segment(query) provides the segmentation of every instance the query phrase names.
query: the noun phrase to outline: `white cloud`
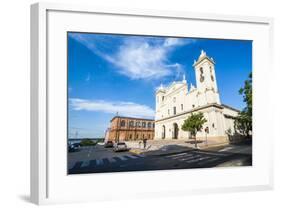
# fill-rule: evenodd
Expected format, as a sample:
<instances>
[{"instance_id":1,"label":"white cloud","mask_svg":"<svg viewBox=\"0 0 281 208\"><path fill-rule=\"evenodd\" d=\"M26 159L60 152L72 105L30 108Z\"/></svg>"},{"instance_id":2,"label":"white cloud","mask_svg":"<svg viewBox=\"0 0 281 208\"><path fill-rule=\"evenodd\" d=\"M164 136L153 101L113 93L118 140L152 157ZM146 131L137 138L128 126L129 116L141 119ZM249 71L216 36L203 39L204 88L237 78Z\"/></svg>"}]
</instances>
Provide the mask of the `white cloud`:
<instances>
[{"instance_id":1,"label":"white cloud","mask_svg":"<svg viewBox=\"0 0 281 208\"><path fill-rule=\"evenodd\" d=\"M88 100L76 98L71 98L69 100L71 108L78 111L82 110L89 111L93 111L106 113L115 114L118 112L119 115L133 117L143 117L150 118L154 117L154 110L148 106L131 102L112 102L100 100Z\"/></svg>"},{"instance_id":2,"label":"white cloud","mask_svg":"<svg viewBox=\"0 0 281 208\"><path fill-rule=\"evenodd\" d=\"M155 79L167 76L171 74L173 66L168 66L165 62L167 54L165 49L162 47L149 45L149 43L145 42L140 43L130 42L125 45L121 46L119 51L113 58L113 62L119 69L119 73L127 76L132 79Z\"/></svg>"},{"instance_id":3,"label":"white cloud","mask_svg":"<svg viewBox=\"0 0 281 208\"><path fill-rule=\"evenodd\" d=\"M169 60L169 56L173 50L177 47L184 45L193 43L194 40L178 38L168 38L164 39L160 38L153 38L133 37L125 39L126 40L119 44L121 45L110 54L99 49L98 44L100 45L102 41L107 41L105 40L99 40L99 42L95 39L90 38L90 36L86 36L81 34L76 34L71 36L90 49L94 53L99 56L111 63L117 68L117 72L132 79L159 79L167 76L176 75L182 72L182 65L178 63L174 63Z\"/></svg>"}]
</instances>

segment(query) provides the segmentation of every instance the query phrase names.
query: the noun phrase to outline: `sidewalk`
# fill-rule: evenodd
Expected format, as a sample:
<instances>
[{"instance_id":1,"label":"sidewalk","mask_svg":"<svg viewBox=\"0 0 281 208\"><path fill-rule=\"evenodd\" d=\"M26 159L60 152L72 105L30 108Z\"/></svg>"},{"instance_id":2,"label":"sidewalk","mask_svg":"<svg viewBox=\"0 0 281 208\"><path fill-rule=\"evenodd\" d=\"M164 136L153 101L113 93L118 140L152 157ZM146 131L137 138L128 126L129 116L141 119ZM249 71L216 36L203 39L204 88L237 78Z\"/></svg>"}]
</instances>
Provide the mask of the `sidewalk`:
<instances>
[{"instance_id":1,"label":"sidewalk","mask_svg":"<svg viewBox=\"0 0 281 208\"><path fill-rule=\"evenodd\" d=\"M143 149L143 143L140 147L139 142L128 142L127 144L130 149L130 150L133 154L152 155L164 155L178 153L194 150L195 146L194 141L175 140L156 140L158 141L152 140L147 141L147 145L146 149ZM198 141L197 145L197 149L202 149L200 150L208 149L212 147L223 147L228 144L225 144L227 143L221 144L213 143L215 144L209 143L208 145L203 141Z\"/></svg>"}]
</instances>

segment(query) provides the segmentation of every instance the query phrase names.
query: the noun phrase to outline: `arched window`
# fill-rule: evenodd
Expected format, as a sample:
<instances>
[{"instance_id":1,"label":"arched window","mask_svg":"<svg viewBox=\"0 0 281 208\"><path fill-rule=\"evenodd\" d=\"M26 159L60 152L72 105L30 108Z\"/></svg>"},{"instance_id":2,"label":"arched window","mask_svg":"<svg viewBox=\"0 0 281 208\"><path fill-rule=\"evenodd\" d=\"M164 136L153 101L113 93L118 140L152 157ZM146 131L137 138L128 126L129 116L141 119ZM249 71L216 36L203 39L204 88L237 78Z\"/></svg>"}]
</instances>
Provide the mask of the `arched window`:
<instances>
[{"instance_id":1,"label":"arched window","mask_svg":"<svg viewBox=\"0 0 281 208\"><path fill-rule=\"evenodd\" d=\"M129 123L129 127L134 127L134 121L130 121Z\"/></svg>"},{"instance_id":2,"label":"arched window","mask_svg":"<svg viewBox=\"0 0 281 208\"><path fill-rule=\"evenodd\" d=\"M139 121L136 122L136 127L139 127L137 128L141 127L141 125Z\"/></svg>"},{"instance_id":3,"label":"arched window","mask_svg":"<svg viewBox=\"0 0 281 208\"><path fill-rule=\"evenodd\" d=\"M151 128L151 122L148 122L148 128Z\"/></svg>"},{"instance_id":4,"label":"arched window","mask_svg":"<svg viewBox=\"0 0 281 208\"><path fill-rule=\"evenodd\" d=\"M125 127L126 123L125 119L124 121L123 119L121 122L121 127Z\"/></svg>"},{"instance_id":5,"label":"arched window","mask_svg":"<svg viewBox=\"0 0 281 208\"><path fill-rule=\"evenodd\" d=\"M166 130L165 129L165 125L162 126L162 131L161 135L162 139L165 139Z\"/></svg>"},{"instance_id":6,"label":"arched window","mask_svg":"<svg viewBox=\"0 0 281 208\"><path fill-rule=\"evenodd\" d=\"M145 128L146 128L146 122L142 122L142 127Z\"/></svg>"},{"instance_id":7,"label":"arched window","mask_svg":"<svg viewBox=\"0 0 281 208\"><path fill-rule=\"evenodd\" d=\"M171 138L175 139L178 139L178 133L179 129L177 123L174 123L173 126L173 137Z\"/></svg>"}]
</instances>

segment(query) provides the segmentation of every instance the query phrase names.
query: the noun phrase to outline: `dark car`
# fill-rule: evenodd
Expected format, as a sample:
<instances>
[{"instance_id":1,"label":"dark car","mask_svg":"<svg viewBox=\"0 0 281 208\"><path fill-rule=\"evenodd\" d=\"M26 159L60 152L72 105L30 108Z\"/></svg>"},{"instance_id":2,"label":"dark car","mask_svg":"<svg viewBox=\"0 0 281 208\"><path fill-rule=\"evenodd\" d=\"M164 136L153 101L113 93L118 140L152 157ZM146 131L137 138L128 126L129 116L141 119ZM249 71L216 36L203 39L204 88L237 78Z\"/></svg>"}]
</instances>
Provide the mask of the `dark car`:
<instances>
[{"instance_id":1,"label":"dark car","mask_svg":"<svg viewBox=\"0 0 281 208\"><path fill-rule=\"evenodd\" d=\"M113 146L113 142L111 141L107 141L104 145L105 148L112 148Z\"/></svg>"},{"instance_id":2,"label":"dark car","mask_svg":"<svg viewBox=\"0 0 281 208\"><path fill-rule=\"evenodd\" d=\"M79 150L81 146L80 143L68 143L68 151L70 152L74 152Z\"/></svg>"},{"instance_id":3,"label":"dark car","mask_svg":"<svg viewBox=\"0 0 281 208\"><path fill-rule=\"evenodd\" d=\"M127 151L128 149L128 148L125 142L118 142L114 144L114 149L112 149L116 152L121 151Z\"/></svg>"}]
</instances>

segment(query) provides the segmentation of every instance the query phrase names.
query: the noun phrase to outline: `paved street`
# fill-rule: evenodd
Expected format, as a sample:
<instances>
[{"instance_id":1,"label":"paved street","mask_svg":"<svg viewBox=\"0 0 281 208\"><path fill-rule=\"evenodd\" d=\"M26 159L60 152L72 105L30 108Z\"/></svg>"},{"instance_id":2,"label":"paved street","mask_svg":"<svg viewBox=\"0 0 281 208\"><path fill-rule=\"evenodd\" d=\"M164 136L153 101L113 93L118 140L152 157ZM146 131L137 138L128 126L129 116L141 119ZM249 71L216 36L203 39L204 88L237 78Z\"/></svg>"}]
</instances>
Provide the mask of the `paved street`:
<instances>
[{"instance_id":1,"label":"paved street","mask_svg":"<svg viewBox=\"0 0 281 208\"><path fill-rule=\"evenodd\" d=\"M88 173L114 172L129 171L156 170L176 169L197 168L221 167L238 166L248 166L252 164L251 147L247 146L229 145L215 150L198 150L189 148L184 150L181 147L180 152L157 152L157 154L146 154L136 155L129 152L119 152L115 153L111 148L105 148L101 145L97 145L92 147L82 147L80 151L69 153L68 158L68 164L69 174Z\"/></svg>"}]
</instances>

